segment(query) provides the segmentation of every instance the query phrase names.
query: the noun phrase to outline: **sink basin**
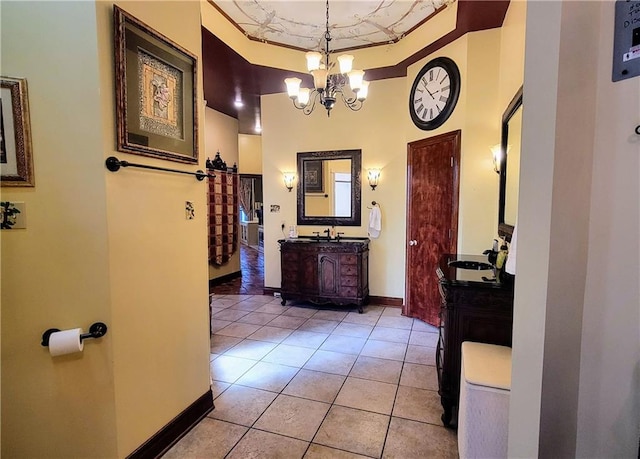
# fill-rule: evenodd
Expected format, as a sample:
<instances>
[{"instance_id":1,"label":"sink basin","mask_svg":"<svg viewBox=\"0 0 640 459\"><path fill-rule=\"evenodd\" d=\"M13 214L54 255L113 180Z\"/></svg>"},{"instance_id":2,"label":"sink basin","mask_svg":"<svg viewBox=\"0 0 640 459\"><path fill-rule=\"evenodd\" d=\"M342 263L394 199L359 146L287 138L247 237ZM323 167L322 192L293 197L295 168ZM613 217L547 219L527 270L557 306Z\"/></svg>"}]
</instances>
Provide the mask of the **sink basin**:
<instances>
[{"instance_id":1,"label":"sink basin","mask_svg":"<svg viewBox=\"0 0 640 459\"><path fill-rule=\"evenodd\" d=\"M448 266L456 268L474 270L486 270L493 269L493 265L484 262L472 261L459 260L455 260L448 263Z\"/></svg>"}]
</instances>

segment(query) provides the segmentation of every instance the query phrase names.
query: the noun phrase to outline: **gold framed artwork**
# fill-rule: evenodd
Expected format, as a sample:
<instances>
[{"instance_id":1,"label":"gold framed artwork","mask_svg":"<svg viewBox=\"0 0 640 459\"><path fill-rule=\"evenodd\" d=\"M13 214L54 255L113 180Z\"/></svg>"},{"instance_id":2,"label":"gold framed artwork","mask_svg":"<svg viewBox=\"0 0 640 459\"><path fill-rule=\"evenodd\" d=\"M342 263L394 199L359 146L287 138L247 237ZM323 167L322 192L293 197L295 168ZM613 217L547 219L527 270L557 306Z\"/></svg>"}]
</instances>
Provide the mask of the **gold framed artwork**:
<instances>
[{"instance_id":1,"label":"gold framed artwork","mask_svg":"<svg viewBox=\"0 0 640 459\"><path fill-rule=\"evenodd\" d=\"M35 183L34 179L31 136L27 83L25 78L15 78L2 76L0 87L0 156L1 186L5 187L12 186L34 187Z\"/></svg>"},{"instance_id":2,"label":"gold framed artwork","mask_svg":"<svg viewBox=\"0 0 640 459\"><path fill-rule=\"evenodd\" d=\"M188 51L118 7L114 7L116 95L117 149L124 152L187 163L198 163L198 151L197 94L197 57Z\"/></svg>"}]
</instances>

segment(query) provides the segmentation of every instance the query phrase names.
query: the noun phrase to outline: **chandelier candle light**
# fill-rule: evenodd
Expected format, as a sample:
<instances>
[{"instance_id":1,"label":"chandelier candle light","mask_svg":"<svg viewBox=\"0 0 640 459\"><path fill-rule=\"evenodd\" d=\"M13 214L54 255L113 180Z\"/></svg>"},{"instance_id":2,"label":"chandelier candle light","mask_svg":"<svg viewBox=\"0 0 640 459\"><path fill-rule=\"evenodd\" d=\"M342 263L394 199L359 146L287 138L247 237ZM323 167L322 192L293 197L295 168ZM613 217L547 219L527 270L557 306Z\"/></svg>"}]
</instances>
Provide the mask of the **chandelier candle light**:
<instances>
[{"instance_id":1,"label":"chandelier candle light","mask_svg":"<svg viewBox=\"0 0 640 459\"><path fill-rule=\"evenodd\" d=\"M338 97L353 111L359 110L367 96L369 82L363 80L364 70L352 70L353 56L346 54L336 57L339 64L339 73L330 73L336 62L330 62L330 41L332 40L329 29L329 1L326 1L326 30L324 36L326 43L323 53L312 51L306 53L307 69L312 74L314 81L314 89L301 88L301 79L296 77L284 79L288 94L296 108L302 110L305 115L309 115L314 109L318 100L326 108L328 117ZM350 98L344 92L347 80L353 94Z\"/></svg>"}]
</instances>

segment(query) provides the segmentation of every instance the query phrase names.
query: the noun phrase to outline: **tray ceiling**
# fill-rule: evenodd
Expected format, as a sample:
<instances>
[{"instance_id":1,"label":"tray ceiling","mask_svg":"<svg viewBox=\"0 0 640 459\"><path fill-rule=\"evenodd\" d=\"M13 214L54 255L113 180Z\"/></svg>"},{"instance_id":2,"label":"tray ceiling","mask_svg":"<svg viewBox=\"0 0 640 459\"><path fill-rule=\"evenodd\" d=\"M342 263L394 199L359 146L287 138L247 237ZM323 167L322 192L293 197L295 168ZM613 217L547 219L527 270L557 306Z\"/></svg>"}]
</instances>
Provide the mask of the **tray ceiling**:
<instances>
[{"instance_id":1,"label":"tray ceiling","mask_svg":"<svg viewBox=\"0 0 640 459\"><path fill-rule=\"evenodd\" d=\"M357 0L345 1L329 1L329 27L332 39L330 46L333 51L353 49L396 42L423 22L440 8L453 0ZM251 39L303 50L319 50L324 48L324 36L326 25L326 1L310 0L289 1L283 0L270 1L254 0L215 0L211 3Z\"/></svg>"}]
</instances>

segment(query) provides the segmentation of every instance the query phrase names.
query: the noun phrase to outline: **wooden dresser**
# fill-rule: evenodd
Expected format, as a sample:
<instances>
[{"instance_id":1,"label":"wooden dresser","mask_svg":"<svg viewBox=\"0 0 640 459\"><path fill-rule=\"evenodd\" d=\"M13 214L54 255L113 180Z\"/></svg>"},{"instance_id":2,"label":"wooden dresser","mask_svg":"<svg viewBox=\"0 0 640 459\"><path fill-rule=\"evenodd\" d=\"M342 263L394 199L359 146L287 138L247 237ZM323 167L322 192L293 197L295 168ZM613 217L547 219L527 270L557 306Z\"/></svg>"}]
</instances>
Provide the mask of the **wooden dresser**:
<instances>
[{"instance_id":1,"label":"wooden dresser","mask_svg":"<svg viewBox=\"0 0 640 459\"><path fill-rule=\"evenodd\" d=\"M461 346L463 341L469 341L508 346L512 345L513 301L513 283L495 281L494 270L476 270L451 267L449 263L456 260L487 263L487 258L482 256L458 255L447 254L441 258L437 272L442 300L440 315L439 339L436 352L436 361L439 389L439 393L444 412L441 418L445 426L449 426L455 419L459 400L461 361Z\"/></svg>"},{"instance_id":2,"label":"wooden dresser","mask_svg":"<svg viewBox=\"0 0 640 459\"><path fill-rule=\"evenodd\" d=\"M365 238L359 239L351 238L330 241L311 239L302 239L280 240L281 262L281 292L282 304L285 305L287 300L302 300L320 304L357 305L359 312L362 312L362 305L366 303L369 295L368 272L369 239Z\"/></svg>"}]
</instances>

